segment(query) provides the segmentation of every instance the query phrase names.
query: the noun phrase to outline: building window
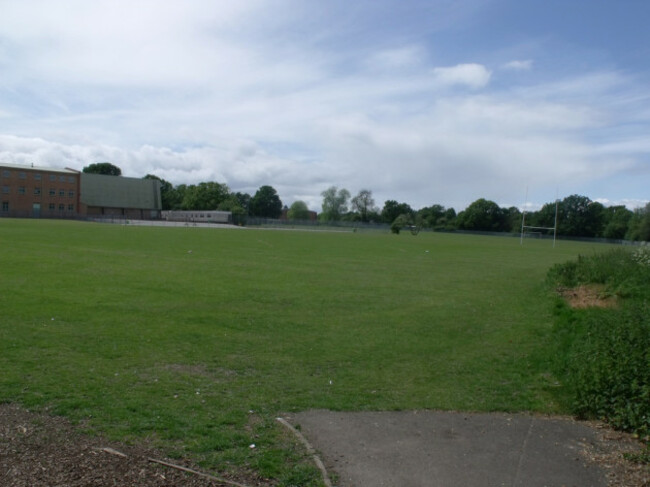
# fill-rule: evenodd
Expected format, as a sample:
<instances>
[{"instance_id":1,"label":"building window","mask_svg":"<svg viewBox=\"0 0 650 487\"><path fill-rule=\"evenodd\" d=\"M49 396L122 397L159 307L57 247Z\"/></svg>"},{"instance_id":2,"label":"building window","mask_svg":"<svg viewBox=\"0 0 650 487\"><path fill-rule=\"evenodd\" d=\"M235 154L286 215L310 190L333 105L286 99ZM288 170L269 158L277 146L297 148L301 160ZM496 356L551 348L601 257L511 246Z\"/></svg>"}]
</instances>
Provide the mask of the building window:
<instances>
[{"instance_id":1,"label":"building window","mask_svg":"<svg viewBox=\"0 0 650 487\"><path fill-rule=\"evenodd\" d=\"M19 172L19 179L26 179L26 173L24 172Z\"/></svg>"},{"instance_id":2,"label":"building window","mask_svg":"<svg viewBox=\"0 0 650 487\"><path fill-rule=\"evenodd\" d=\"M55 181L56 181L56 176L52 174L51 174L49 178L51 182L52 180L52 182Z\"/></svg>"},{"instance_id":3,"label":"building window","mask_svg":"<svg viewBox=\"0 0 650 487\"><path fill-rule=\"evenodd\" d=\"M70 183L74 183L75 181L74 177L70 176L69 178L68 176L68 182Z\"/></svg>"},{"instance_id":4,"label":"building window","mask_svg":"<svg viewBox=\"0 0 650 487\"><path fill-rule=\"evenodd\" d=\"M69 191L68 195L70 198L74 198L74 191L70 190L72 191Z\"/></svg>"},{"instance_id":5,"label":"building window","mask_svg":"<svg viewBox=\"0 0 650 487\"><path fill-rule=\"evenodd\" d=\"M72 204L68 204L68 211L74 211L74 205Z\"/></svg>"},{"instance_id":6,"label":"building window","mask_svg":"<svg viewBox=\"0 0 650 487\"><path fill-rule=\"evenodd\" d=\"M48 208L50 211L54 211L56 209L56 205L53 203L49 203Z\"/></svg>"},{"instance_id":7,"label":"building window","mask_svg":"<svg viewBox=\"0 0 650 487\"><path fill-rule=\"evenodd\" d=\"M60 189L59 191L59 195L60 197L64 197L65 195L65 191L64 189Z\"/></svg>"},{"instance_id":8,"label":"building window","mask_svg":"<svg viewBox=\"0 0 650 487\"><path fill-rule=\"evenodd\" d=\"M3 170L2 173L2 177L9 178L10 176L10 171L8 170Z\"/></svg>"},{"instance_id":9,"label":"building window","mask_svg":"<svg viewBox=\"0 0 650 487\"><path fill-rule=\"evenodd\" d=\"M40 195L41 193L41 188L39 187L35 187L34 190L34 195Z\"/></svg>"},{"instance_id":10,"label":"building window","mask_svg":"<svg viewBox=\"0 0 650 487\"><path fill-rule=\"evenodd\" d=\"M59 178L59 182L64 182L66 181L66 177L64 176L60 176Z\"/></svg>"},{"instance_id":11,"label":"building window","mask_svg":"<svg viewBox=\"0 0 650 487\"><path fill-rule=\"evenodd\" d=\"M2 189L2 194L9 194L10 192L10 187L8 186L3 186Z\"/></svg>"},{"instance_id":12,"label":"building window","mask_svg":"<svg viewBox=\"0 0 650 487\"><path fill-rule=\"evenodd\" d=\"M63 204L59 204L58 208L60 212L61 211L65 211L65 205Z\"/></svg>"},{"instance_id":13,"label":"building window","mask_svg":"<svg viewBox=\"0 0 650 487\"><path fill-rule=\"evenodd\" d=\"M56 194L56 190L54 188L50 188L49 191L49 195L51 196L55 196Z\"/></svg>"},{"instance_id":14,"label":"building window","mask_svg":"<svg viewBox=\"0 0 650 487\"><path fill-rule=\"evenodd\" d=\"M40 173L36 173L35 175L34 173L34 178L35 180L40 181L42 177Z\"/></svg>"},{"instance_id":15,"label":"building window","mask_svg":"<svg viewBox=\"0 0 650 487\"><path fill-rule=\"evenodd\" d=\"M2 211L5 212L9 211L9 202L7 201L3 201L2 204Z\"/></svg>"},{"instance_id":16,"label":"building window","mask_svg":"<svg viewBox=\"0 0 650 487\"><path fill-rule=\"evenodd\" d=\"M25 186L19 186L18 190L18 194L20 195L24 195L25 193Z\"/></svg>"}]
</instances>

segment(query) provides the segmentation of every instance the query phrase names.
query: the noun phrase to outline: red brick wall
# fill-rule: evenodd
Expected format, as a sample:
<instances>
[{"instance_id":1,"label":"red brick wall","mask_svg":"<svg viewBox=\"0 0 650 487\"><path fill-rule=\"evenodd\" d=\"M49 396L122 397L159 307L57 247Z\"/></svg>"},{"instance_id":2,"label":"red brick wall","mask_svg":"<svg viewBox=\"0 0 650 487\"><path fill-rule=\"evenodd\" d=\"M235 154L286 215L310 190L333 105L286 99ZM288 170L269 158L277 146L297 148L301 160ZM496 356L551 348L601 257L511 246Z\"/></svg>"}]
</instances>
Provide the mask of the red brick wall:
<instances>
[{"instance_id":1,"label":"red brick wall","mask_svg":"<svg viewBox=\"0 0 650 487\"><path fill-rule=\"evenodd\" d=\"M11 167L0 166L0 216L27 217L73 217L78 215L79 209L79 175L75 173L67 173L52 171L43 168Z\"/></svg>"}]
</instances>

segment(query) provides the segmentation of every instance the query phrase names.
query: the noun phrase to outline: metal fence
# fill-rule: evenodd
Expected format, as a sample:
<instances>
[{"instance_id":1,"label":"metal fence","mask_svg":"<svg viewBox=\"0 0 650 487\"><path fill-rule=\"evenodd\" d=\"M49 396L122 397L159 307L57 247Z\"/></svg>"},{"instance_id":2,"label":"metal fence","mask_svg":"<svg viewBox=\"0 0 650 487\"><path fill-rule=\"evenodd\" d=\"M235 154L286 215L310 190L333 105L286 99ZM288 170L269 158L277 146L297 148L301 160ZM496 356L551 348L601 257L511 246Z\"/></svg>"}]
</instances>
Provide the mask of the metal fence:
<instances>
[{"instance_id":1,"label":"metal fence","mask_svg":"<svg viewBox=\"0 0 650 487\"><path fill-rule=\"evenodd\" d=\"M309 229L315 230L319 229L324 230L357 231L361 230L376 231L389 231L390 225L383 223L368 223L362 222L340 221L299 220L289 220L262 218L248 216L245 220L244 225L248 227L284 228Z\"/></svg>"},{"instance_id":2,"label":"metal fence","mask_svg":"<svg viewBox=\"0 0 650 487\"><path fill-rule=\"evenodd\" d=\"M253 217L249 216L231 225L215 223L177 222L175 226L196 226L217 228L221 227L266 228L324 231L357 232L390 232L390 225L383 223L373 223L338 221L286 220ZM148 225L153 226L161 225L167 222L159 218L141 219L135 219L122 215L102 215L86 216L62 214L56 215L40 216L40 219L58 219L86 221L92 221L100 223ZM650 245L650 242L615 239L568 236L557 235L556 240L561 241L577 241L608 244L636 246ZM440 229L422 228L421 232L432 233L447 233L501 237L521 238L521 232L498 232ZM0 218L39 218L27 211L20 214L13 212L9 214L0 212ZM553 235L537 234L525 238L553 240Z\"/></svg>"}]
</instances>

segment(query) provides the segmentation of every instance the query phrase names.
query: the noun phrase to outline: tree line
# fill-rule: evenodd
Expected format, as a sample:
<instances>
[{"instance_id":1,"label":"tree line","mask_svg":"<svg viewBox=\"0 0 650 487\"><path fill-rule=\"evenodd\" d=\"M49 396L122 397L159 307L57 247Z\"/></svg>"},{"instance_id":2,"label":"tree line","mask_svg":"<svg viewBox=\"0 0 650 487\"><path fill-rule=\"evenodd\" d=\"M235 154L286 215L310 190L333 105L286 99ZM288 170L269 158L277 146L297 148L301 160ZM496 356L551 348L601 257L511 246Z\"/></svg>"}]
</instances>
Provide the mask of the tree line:
<instances>
[{"instance_id":1,"label":"tree line","mask_svg":"<svg viewBox=\"0 0 650 487\"><path fill-rule=\"evenodd\" d=\"M412 227L449 231L458 230L519 233L522 228L522 212L516 207L503 208L493 201L480 198L458 213L454 209L435 204L415 210L407 203L394 200L386 200L382 208L377 206L370 190L362 189L354 196L346 189L333 186L321 193L322 198L322 210L317 219L324 222L335 222L339 221L388 224L398 234L401 228ZM248 216L277 219L286 211L290 220L308 220L311 213L304 201L296 201L289 207L284 206L276 190L270 185L261 186L254 195L231 191L226 184L213 182L176 186L154 175L148 175L144 178L160 180L161 186L162 210L219 210L232 212L234 222L245 223ZM607 207L582 195L571 195L557 202L557 234L564 236L650 241L650 204L632 211L621 205ZM525 221L527 226L551 228L555 226L556 202L548 202L538 211L526 212ZM120 176L122 170L108 163L98 163L84 168L84 172L99 172ZM553 233L548 230L540 230L541 233Z\"/></svg>"},{"instance_id":2,"label":"tree line","mask_svg":"<svg viewBox=\"0 0 650 487\"><path fill-rule=\"evenodd\" d=\"M522 228L522 212L514 206L505 208L492 201L480 198L458 213L453 209L436 203L416 210L407 203L388 199L380 209L377 205L370 190L362 189L354 196L346 189L333 186L321 193L322 199L322 210L318 217L321 222L335 222L339 221L388 224L395 233L406 227L414 227L448 231L458 230L519 233ZM261 186L253 196L241 192L232 193L225 184L213 183L201 183L197 185L181 185L173 187L167 183L162 192L164 209L206 210L211 209L231 211L236 218L243 222L247 216L278 218L286 209L288 218L294 220L308 220L311 212L304 201L296 201L289 208L283 205L276 190L270 186ZM650 203L644 207L632 211L621 205L607 207L585 196L571 195L557 202L557 234L564 236L650 241ZM538 211L525 212L525 226L552 228L556 225L556 202L548 202ZM549 235L552 230L538 230Z\"/></svg>"},{"instance_id":3,"label":"tree line","mask_svg":"<svg viewBox=\"0 0 650 487\"><path fill-rule=\"evenodd\" d=\"M406 203L390 200L386 201L381 211L376 207L370 190L363 190L351 200L349 191L332 187L322 193L323 199L323 212L320 219L327 220L340 220L379 222L390 224L393 231L398 233L401 228L412 226L437 230L459 230L519 233L522 229L522 213L516 206L504 208L492 201L481 198L473 202L464 210L458 213L453 209L436 204L415 210ZM571 195L557 202L557 234L564 236L636 240L650 241L650 204L632 211L621 205L607 207L582 195ZM556 226L556 202L549 202L537 211L526 212L524 221L526 226L538 227L539 233L553 233L549 229ZM348 199L351 204L347 206Z\"/></svg>"}]
</instances>

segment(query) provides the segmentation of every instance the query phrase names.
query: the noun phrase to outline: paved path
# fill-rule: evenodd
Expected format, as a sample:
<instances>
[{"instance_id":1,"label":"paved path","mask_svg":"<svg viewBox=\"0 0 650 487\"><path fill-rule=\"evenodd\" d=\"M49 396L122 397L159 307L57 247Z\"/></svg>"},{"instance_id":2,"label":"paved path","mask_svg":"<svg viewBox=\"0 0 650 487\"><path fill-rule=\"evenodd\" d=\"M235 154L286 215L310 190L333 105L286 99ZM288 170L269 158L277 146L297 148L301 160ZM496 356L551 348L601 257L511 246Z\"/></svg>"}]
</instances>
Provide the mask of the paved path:
<instances>
[{"instance_id":1,"label":"paved path","mask_svg":"<svg viewBox=\"0 0 650 487\"><path fill-rule=\"evenodd\" d=\"M353 412L309 411L287 416L289 422L300 427L300 431L321 455L330 472L339 476L334 485L342 487L376 487L383 486L406 487L463 487L486 486L539 487L546 486L603 487L607 485L604 473L595 465L589 463L581 453L585 446L596 443L596 436L591 428L567 419L552 419L521 414L468 414L448 412Z\"/></svg>"}]
</instances>

